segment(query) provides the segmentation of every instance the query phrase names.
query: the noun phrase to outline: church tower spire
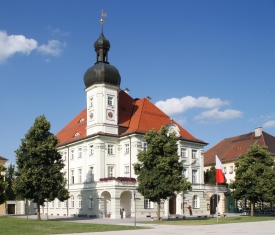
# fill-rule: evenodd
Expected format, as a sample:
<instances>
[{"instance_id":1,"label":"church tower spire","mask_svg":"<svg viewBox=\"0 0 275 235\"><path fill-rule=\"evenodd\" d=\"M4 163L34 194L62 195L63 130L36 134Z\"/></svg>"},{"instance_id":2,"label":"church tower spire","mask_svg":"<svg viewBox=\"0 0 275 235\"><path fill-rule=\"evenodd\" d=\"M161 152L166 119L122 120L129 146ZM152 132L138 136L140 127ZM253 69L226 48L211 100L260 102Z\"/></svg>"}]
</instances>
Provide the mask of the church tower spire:
<instances>
[{"instance_id":1,"label":"church tower spire","mask_svg":"<svg viewBox=\"0 0 275 235\"><path fill-rule=\"evenodd\" d=\"M87 94L87 135L96 134L94 133L102 132L112 134L118 134L118 94L120 87L121 78L119 72L116 67L112 66L108 61L108 55L110 48L110 43L108 39L104 37L103 30L103 26L102 27L102 31L99 37L95 42L94 47L96 54L96 61L94 65L85 72L84 77L85 90ZM102 16L106 17L106 13L102 12ZM101 18L101 23L103 24L104 20Z\"/></svg>"}]
</instances>

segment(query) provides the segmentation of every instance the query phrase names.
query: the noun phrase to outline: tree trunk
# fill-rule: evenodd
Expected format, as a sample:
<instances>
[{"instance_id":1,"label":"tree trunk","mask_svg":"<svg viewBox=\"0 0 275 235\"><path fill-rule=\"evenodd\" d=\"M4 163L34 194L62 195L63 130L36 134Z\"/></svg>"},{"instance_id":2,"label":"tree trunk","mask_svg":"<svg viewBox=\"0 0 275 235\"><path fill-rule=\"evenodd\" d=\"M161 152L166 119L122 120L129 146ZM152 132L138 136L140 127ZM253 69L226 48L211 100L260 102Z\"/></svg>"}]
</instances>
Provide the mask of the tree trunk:
<instances>
[{"instance_id":1,"label":"tree trunk","mask_svg":"<svg viewBox=\"0 0 275 235\"><path fill-rule=\"evenodd\" d=\"M40 205L41 204L37 203L37 220L41 220L40 211Z\"/></svg>"},{"instance_id":2,"label":"tree trunk","mask_svg":"<svg viewBox=\"0 0 275 235\"><path fill-rule=\"evenodd\" d=\"M158 197L157 202L157 221L160 221L160 200Z\"/></svg>"},{"instance_id":3,"label":"tree trunk","mask_svg":"<svg viewBox=\"0 0 275 235\"><path fill-rule=\"evenodd\" d=\"M254 204L255 203L251 202L251 216L254 216Z\"/></svg>"}]
</instances>

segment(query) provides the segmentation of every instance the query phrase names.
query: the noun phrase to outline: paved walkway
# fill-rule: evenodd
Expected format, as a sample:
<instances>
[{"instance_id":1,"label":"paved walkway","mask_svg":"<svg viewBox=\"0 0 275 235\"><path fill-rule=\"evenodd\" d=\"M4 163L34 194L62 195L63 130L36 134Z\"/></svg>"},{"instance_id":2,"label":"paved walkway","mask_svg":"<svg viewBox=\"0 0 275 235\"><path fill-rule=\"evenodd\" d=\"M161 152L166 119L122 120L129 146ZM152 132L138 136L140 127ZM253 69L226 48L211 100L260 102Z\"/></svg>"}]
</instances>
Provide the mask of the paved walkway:
<instances>
[{"instance_id":1,"label":"paved walkway","mask_svg":"<svg viewBox=\"0 0 275 235\"><path fill-rule=\"evenodd\" d=\"M168 225L150 224L144 224L138 223L147 220L151 220L148 218L138 218L137 221L137 226L148 226L153 227L150 229L136 230L104 232L86 233L76 233L72 235L130 235L168 235L177 235L181 234L194 235L217 235L234 235L245 234L254 235L265 234L263 235L275 234L275 221L251 222L244 223L224 224L205 225L195 226ZM134 225L134 218L124 219L101 219L71 218L57 217L49 216L49 219L54 219L71 222L94 223L109 224L130 225ZM30 216L30 218L37 218L34 216ZM41 219L46 219L45 215ZM23 217L22 215L17 217Z\"/></svg>"}]
</instances>

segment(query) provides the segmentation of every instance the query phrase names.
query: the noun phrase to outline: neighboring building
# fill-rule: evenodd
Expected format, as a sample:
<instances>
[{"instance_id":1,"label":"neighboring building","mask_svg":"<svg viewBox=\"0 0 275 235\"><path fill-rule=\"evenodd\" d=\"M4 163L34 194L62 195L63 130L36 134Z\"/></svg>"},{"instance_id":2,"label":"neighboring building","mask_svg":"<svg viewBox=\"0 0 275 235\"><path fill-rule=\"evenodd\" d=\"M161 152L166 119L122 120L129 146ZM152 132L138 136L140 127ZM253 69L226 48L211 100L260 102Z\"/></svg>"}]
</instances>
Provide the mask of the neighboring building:
<instances>
[{"instance_id":1,"label":"neighboring building","mask_svg":"<svg viewBox=\"0 0 275 235\"><path fill-rule=\"evenodd\" d=\"M232 183L235 177L235 166L234 164L240 155L246 155L247 151L251 145L256 144L260 146L267 146L267 150L271 153L271 155L275 157L275 137L263 131L261 127L255 129L255 131L250 133L244 134L238 136L227 138L223 140L205 152L204 161L204 169L206 170L211 168L211 166L215 166L215 155L217 155L222 163L224 168L224 173L227 183ZM227 196L221 196L227 201L223 204L225 208L221 208L221 210L225 210L227 212L238 212L238 207L234 199L227 194Z\"/></svg>"},{"instance_id":2,"label":"neighboring building","mask_svg":"<svg viewBox=\"0 0 275 235\"><path fill-rule=\"evenodd\" d=\"M2 214L6 214L6 208L5 203L1 204L0 205L0 216ZM1 156L0 157L0 165L6 166L5 165L5 164L7 160L7 159ZM0 174L5 174L5 172L0 172Z\"/></svg>"},{"instance_id":3,"label":"neighboring building","mask_svg":"<svg viewBox=\"0 0 275 235\"><path fill-rule=\"evenodd\" d=\"M171 132L176 132L179 138L178 145L178 153L181 161L186 169L184 173L192 183L193 191L181 193L172 197L161 204L161 215L176 214L184 214L188 205L192 205L194 214L203 214L207 212L205 199L203 167L204 159L203 148L207 144L193 136L153 104L148 98L134 99L130 96L128 89L120 90L121 79L118 70L108 62L108 54L110 43L101 32L99 39L94 44L96 55L96 64L87 70L84 77L87 107L62 129L57 135L60 141L58 148L63 157L65 164L64 172L67 179L70 196L69 201L61 202L57 200L50 202L41 210L43 214L47 213L55 215L105 217L117 218L134 216L135 208L139 218L156 214L156 205L137 193L136 207L131 193L137 186L136 178L133 168L133 163L137 162L137 152L147 148L147 144L143 138L144 134L153 128L159 130L165 124Z\"/></svg>"}]
</instances>

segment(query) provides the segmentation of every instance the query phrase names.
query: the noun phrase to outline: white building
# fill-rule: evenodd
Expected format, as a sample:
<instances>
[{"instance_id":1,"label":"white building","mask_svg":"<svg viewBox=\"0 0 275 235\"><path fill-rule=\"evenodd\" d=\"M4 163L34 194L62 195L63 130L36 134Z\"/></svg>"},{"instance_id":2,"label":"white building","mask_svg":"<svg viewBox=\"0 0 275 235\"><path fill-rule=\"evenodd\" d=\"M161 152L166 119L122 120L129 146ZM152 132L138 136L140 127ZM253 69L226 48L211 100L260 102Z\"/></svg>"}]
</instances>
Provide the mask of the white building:
<instances>
[{"instance_id":1,"label":"white building","mask_svg":"<svg viewBox=\"0 0 275 235\"><path fill-rule=\"evenodd\" d=\"M193 185L193 191L178 194L162 203L161 215L176 214L185 214L187 205L192 205L194 214L206 214L206 205L204 191L204 176L203 172L204 160L203 149L206 143L194 137L153 104L148 98L134 99L130 96L128 88L124 91L120 89L120 75L117 69L108 63L109 42L101 32L100 38L94 43L96 54L96 64L88 69L84 76L85 89L86 93L87 107L81 112L56 135L60 141L58 148L63 157L65 164L64 172L68 181L68 187L70 194L70 199L65 202L55 201L48 203L48 207L42 208L44 215L47 210L49 214L56 215L104 217L117 218L134 216L135 207L131 192L136 189L137 183L132 164L137 162L137 152L147 148L147 144L142 136L154 127L158 131L162 125L166 125L178 134L179 138L178 144L180 160L186 168L185 175ZM156 215L156 205L137 193L136 210L138 217Z\"/></svg>"}]
</instances>

